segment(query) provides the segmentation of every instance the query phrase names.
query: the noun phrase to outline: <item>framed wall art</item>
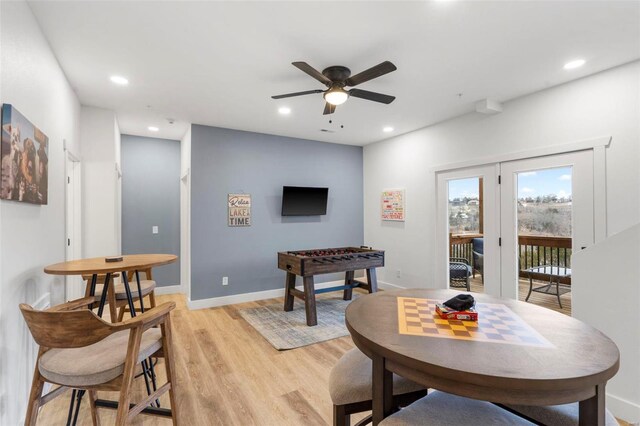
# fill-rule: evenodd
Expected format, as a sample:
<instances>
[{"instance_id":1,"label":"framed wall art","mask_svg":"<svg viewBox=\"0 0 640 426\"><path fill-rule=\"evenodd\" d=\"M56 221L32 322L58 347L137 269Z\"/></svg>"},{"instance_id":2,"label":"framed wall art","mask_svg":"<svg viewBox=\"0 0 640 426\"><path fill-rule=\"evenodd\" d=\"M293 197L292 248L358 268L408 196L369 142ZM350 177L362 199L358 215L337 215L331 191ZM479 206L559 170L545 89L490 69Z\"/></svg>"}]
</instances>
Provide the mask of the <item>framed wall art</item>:
<instances>
[{"instance_id":1,"label":"framed wall art","mask_svg":"<svg viewBox=\"0 0 640 426\"><path fill-rule=\"evenodd\" d=\"M381 219L387 221L405 221L405 189L393 189L391 190L385 190L382 192L381 203L382 214Z\"/></svg>"},{"instance_id":2,"label":"framed wall art","mask_svg":"<svg viewBox=\"0 0 640 426\"><path fill-rule=\"evenodd\" d=\"M3 104L1 116L2 129L0 153L1 167L0 198L5 199L44 205L48 204L48 137L10 104Z\"/></svg>"}]
</instances>

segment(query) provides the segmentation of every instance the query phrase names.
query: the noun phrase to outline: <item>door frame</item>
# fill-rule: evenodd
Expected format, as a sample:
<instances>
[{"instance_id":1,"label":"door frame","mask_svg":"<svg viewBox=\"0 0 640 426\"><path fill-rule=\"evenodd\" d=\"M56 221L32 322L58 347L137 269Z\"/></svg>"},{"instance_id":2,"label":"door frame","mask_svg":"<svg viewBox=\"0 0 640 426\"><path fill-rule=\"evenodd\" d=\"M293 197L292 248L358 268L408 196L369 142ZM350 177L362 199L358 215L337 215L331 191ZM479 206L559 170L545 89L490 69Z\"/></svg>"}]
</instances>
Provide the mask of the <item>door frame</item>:
<instances>
[{"instance_id":1,"label":"door frame","mask_svg":"<svg viewBox=\"0 0 640 426\"><path fill-rule=\"evenodd\" d=\"M448 181L454 180L479 177L483 177L483 200L484 204L483 219L484 256L490 260L495 258L495 262L484 262L483 272L484 276L484 293L494 296L500 297L500 249L498 243L500 228L499 190L498 186L499 164L488 164L479 166L440 172L436 174L436 255L435 281L438 288L449 288L449 270L446 266L449 260L449 231L448 208Z\"/></svg>"},{"instance_id":2,"label":"door frame","mask_svg":"<svg viewBox=\"0 0 640 426\"><path fill-rule=\"evenodd\" d=\"M492 155L485 157L480 157L460 162L440 164L429 168L429 173L434 177L436 194L437 198L438 182L437 177L439 172L453 171L470 167L497 164L510 161L530 159L551 155L568 153L586 150L593 150L594 224L594 242L598 243L608 238L607 221L607 209L606 188L607 184L606 173L606 148L610 147L612 140L612 136L601 136L587 139L545 146L528 150ZM438 228L440 223L438 219L438 201L436 197L435 228L436 241L435 264L436 287L445 288L438 284L442 279L442 274L438 272L439 268L444 268L446 261L442 261L442 246L438 238ZM445 245L446 253L448 253L448 249Z\"/></svg>"},{"instance_id":3,"label":"door frame","mask_svg":"<svg viewBox=\"0 0 640 426\"><path fill-rule=\"evenodd\" d=\"M65 189L65 238L64 242L65 250L65 259L82 258L82 164L79 156L65 148L65 170L64 177L65 181L64 185ZM84 296L81 286L81 279L76 276L69 276L65 278L65 300L71 300Z\"/></svg>"}]
</instances>

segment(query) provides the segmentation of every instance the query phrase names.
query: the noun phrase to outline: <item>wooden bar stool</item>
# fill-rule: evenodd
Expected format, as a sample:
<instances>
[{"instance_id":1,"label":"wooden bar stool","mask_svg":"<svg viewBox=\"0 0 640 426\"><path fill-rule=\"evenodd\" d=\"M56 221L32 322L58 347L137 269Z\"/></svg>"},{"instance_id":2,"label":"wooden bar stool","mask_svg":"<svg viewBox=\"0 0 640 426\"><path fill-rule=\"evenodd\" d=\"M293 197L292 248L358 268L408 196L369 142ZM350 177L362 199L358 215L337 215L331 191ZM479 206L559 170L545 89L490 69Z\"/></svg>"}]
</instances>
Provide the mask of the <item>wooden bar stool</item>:
<instances>
[{"instance_id":1,"label":"wooden bar stool","mask_svg":"<svg viewBox=\"0 0 640 426\"><path fill-rule=\"evenodd\" d=\"M333 405L333 412L334 426L350 426L350 415L372 409L372 361L358 349L354 348L344 354L331 371L329 381L329 389ZM394 392L394 406L398 407L407 405L426 395L428 391L424 387L394 374L393 388ZM370 415L358 424L365 424L370 422Z\"/></svg>"},{"instance_id":2,"label":"wooden bar stool","mask_svg":"<svg viewBox=\"0 0 640 426\"><path fill-rule=\"evenodd\" d=\"M178 420L175 390L175 374L170 313L175 307L175 302L166 303L126 321L113 324L105 322L86 307L95 302L95 298L91 297L69 302L44 311L36 311L29 305L21 304L20 309L35 340L40 347L35 368L25 421L25 425L35 425L40 407L70 388L88 391L93 425L99 425L97 406L116 408L111 401L97 400L97 391L120 391L120 396L117 405L116 425L124 425L139 413L158 414L161 409L148 406L155 400L168 391L172 410L164 410L164 415L171 417L175 426ZM167 382L136 405L130 404L132 383L139 364L150 356L165 358ZM60 385L55 389L42 397L44 382Z\"/></svg>"},{"instance_id":3,"label":"wooden bar stool","mask_svg":"<svg viewBox=\"0 0 640 426\"><path fill-rule=\"evenodd\" d=\"M130 313L124 284L121 283L114 286L110 285L107 292L107 302L109 307L111 322L122 321L126 312ZM142 298L148 297L150 303L143 305L147 308L152 308L156 306L154 289L156 288L156 283L152 277L151 268L139 271ZM130 271L127 276L129 281L132 297L135 300L140 300L140 296L134 271ZM95 296L99 299L102 294L102 290L104 285L105 274L98 274ZM81 276L86 282L86 288L85 295L87 298L90 294L92 275L85 275ZM112 279L121 276L116 273L111 275Z\"/></svg>"}]
</instances>

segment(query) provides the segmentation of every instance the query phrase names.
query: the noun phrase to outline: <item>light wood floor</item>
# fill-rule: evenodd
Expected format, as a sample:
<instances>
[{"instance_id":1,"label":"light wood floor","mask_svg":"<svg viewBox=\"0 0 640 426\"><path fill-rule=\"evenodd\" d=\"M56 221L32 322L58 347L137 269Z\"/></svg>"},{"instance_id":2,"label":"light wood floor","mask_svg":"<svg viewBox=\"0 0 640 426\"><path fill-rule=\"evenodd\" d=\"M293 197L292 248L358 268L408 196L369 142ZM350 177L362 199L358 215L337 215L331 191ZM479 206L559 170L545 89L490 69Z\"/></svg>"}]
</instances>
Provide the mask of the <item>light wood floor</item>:
<instances>
[{"instance_id":1,"label":"light wood floor","mask_svg":"<svg viewBox=\"0 0 640 426\"><path fill-rule=\"evenodd\" d=\"M289 351L277 351L237 314L240 309L272 303L282 299L277 299L202 310L188 311L183 295L157 296L159 304L172 299L178 305L173 314L179 399L178 408L181 425L330 425L332 421L332 406L328 392L328 379L330 370L342 354L354 346L349 336ZM63 425L66 418L69 400L68 393L44 406L39 417L38 425ZM139 415L132 424L139 425L171 425L171 420ZM100 409L100 418L103 425L113 424L115 417L114 410ZM78 425L91 425L87 402L82 405ZM136 379L137 390L134 401L145 395L143 379ZM156 369L160 383L164 383L164 368L160 365ZM117 399L117 393L100 393L100 398ZM168 407L167 395L161 399L162 406ZM355 415L353 424L365 415ZM336 297L334 292L321 297Z\"/></svg>"}]
</instances>

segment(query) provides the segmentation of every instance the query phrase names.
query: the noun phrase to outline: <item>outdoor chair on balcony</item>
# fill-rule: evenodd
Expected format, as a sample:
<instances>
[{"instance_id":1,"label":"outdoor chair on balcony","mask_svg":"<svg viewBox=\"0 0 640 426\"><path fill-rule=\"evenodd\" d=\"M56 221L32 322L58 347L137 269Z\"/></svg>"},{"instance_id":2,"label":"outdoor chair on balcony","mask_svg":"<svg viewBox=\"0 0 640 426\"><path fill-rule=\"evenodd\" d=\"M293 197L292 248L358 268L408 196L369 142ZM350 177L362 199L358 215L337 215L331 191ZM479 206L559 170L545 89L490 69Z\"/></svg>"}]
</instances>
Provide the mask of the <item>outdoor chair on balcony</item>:
<instances>
[{"instance_id":1,"label":"outdoor chair on balcony","mask_svg":"<svg viewBox=\"0 0 640 426\"><path fill-rule=\"evenodd\" d=\"M468 260L464 258L450 257L449 266L450 287L466 287L466 291L470 291L470 278L472 274L472 268L470 265Z\"/></svg>"},{"instance_id":2,"label":"outdoor chair on balcony","mask_svg":"<svg viewBox=\"0 0 640 426\"><path fill-rule=\"evenodd\" d=\"M484 242L483 238L473 238L472 241L473 266L473 276L475 279L475 273L477 272L481 274L482 280L483 285L484 283L483 258L484 250Z\"/></svg>"}]
</instances>

